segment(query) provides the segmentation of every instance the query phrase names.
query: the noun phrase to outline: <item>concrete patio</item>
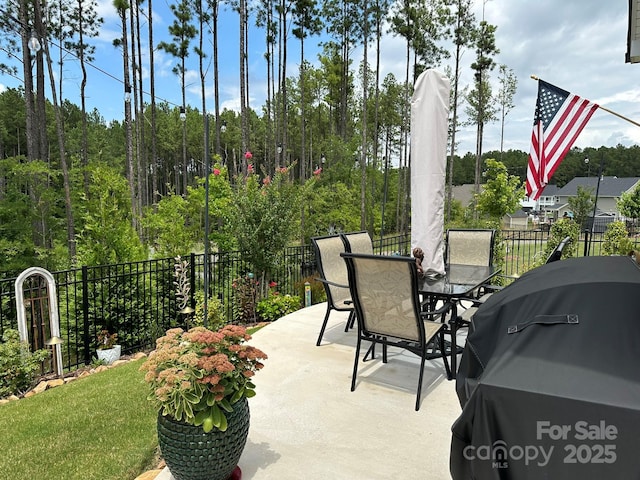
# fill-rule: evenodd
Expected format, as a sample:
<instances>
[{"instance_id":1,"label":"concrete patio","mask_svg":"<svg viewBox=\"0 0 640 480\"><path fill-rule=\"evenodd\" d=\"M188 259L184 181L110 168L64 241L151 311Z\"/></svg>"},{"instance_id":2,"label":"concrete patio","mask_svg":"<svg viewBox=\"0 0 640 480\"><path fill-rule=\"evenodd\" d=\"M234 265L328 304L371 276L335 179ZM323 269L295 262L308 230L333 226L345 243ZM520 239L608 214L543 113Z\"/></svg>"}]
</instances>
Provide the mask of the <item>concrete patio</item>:
<instances>
[{"instance_id":1,"label":"concrete patio","mask_svg":"<svg viewBox=\"0 0 640 480\"><path fill-rule=\"evenodd\" d=\"M383 480L404 478L426 480L451 478L449 471L449 452L451 437L451 426L461 412L455 391L455 382L447 380L441 360L426 362L421 407L417 413L414 409L419 364L417 357L407 352L390 349L389 362L383 366L380 355L373 361L360 364L356 391L350 392L350 383L354 357L355 331L343 332L347 314L333 311L322 344L319 348L315 344L326 308L324 303L297 311L258 331L250 342L268 354L264 369L256 375L257 395L250 400L251 423L248 441L239 463L243 479L304 480L318 479ZM155 480L173 480L170 472L165 468Z\"/></svg>"}]
</instances>

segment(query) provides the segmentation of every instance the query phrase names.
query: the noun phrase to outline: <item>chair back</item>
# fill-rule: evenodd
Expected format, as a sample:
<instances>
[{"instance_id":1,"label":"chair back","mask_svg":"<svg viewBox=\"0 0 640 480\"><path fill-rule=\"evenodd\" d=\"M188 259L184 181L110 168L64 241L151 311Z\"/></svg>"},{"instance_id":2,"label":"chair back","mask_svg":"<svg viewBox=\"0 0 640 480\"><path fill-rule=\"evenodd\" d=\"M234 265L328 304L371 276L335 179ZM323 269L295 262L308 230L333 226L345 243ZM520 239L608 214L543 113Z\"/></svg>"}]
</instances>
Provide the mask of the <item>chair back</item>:
<instances>
[{"instance_id":1,"label":"chair back","mask_svg":"<svg viewBox=\"0 0 640 480\"><path fill-rule=\"evenodd\" d=\"M346 252L369 254L373 254L373 243L368 231L360 231L362 232L342 233L341 237L344 243Z\"/></svg>"},{"instance_id":2,"label":"chair back","mask_svg":"<svg viewBox=\"0 0 640 480\"><path fill-rule=\"evenodd\" d=\"M424 325L420 316L420 303L418 293L418 278L415 260L410 257L373 255L350 253L343 253L349 273L349 283L356 310L356 316L361 334L373 336L388 336L415 342L424 342L425 334Z\"/></svg>"},{"instance_id":3,"label":"chair back","mask_svg":"<svg viewBox=\"0 0 640 480\"><path fill-rule=\"evenodd\" d=\"M450 229L447 231L445 261L446 264L454 264L484 266L491 266L493 263L493 254L495 238L495 230L489 229Z\"/></svg>"},{"instance_id":4,"label":"chair back","mask_svg":"<svg viewBox=\"0 0 640 480\"><path fill-rule=\"evenodd\" d=\"M549 256L546 261L546 263L551 263L560 260L562 257L563 250L567 244L571 241L571 237L567 236L558 244Z\"/></svg>"},{"instance_id":5,"label":"chair back","mask_svg":"<svg viewBox=\"0 0 640 480\"><path fill-rule=\"evenodd\" d=\"M323 282L328 302L333 307L337 306L341 301L350 298L350 292L348 286L348 275L345 261L341 258L340 254L345 252L345 247L343 242L339 235L330 235L332 236L316 237L311 239L314 248L317 265L317 269L322 278L330 283Z\"/></svg>"}]
</instances>

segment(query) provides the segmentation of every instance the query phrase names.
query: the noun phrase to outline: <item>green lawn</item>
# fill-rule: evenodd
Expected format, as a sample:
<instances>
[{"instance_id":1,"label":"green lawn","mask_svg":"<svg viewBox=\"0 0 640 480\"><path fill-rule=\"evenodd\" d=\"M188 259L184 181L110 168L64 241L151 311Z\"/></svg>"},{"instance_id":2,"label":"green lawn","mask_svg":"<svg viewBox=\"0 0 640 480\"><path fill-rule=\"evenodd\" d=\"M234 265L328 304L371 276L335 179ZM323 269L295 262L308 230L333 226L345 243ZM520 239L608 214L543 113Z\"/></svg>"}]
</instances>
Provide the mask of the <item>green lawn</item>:
<instances>
[{"instance_id":1,"label":"green lawn","mask_svg":"<svg viewBox=\"0 0 640 480\"><path fill-rule=\"evenodd\" d=\"M25 399L0 406L0 478L15 480L132 480L141 473L153 467L156 459L156 411L147 398L147 386L143 380L143 373L138 371L143 360L137 360L72 382Z\"/></svg>"}]
</instances>

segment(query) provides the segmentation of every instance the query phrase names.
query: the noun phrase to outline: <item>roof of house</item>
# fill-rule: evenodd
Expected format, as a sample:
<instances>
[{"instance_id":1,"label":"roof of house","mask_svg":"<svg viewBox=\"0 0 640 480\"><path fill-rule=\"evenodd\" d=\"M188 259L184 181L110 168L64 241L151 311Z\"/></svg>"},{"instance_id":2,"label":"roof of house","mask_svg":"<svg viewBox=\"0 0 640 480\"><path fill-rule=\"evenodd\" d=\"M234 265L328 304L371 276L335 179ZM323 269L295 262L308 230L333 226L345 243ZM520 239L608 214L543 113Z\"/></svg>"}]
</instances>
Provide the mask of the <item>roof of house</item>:
<instances>
[{"instance_id":1,"label":"roof of house","mask_svg":"<svg viewBox=\"0 0 640 480\"><path fill-rule=\"evenodd\" d=\"M452 186L452 197L462 203L462 207L466 207L473 199L475 184L464 184L462 185L456 185Z\"/></svg>"},{"instance_id":2,"label":"roof of house","mask_svg":"<svg viewBox=\"0 0 640 480\"><path fill-rule=\"evenodd\" d=\"M548 197L555 196L559 190L559 188L554 184L549 184L544 187L544 188L541 194L541 196Z\"/></svg>"},{"instance_id":3,"label":"roof of house","mask_svg":"<svg viewBox=\"0 0 640 480\"><path fill-rule=\"evenodd\" d=\"M630 190L640 181L640 177L628 177L620 178L613 176L605 176L601 178L598 194L599 197L619 197L622 193ZM594 177L575 177L555 194L558 196L573 196L577 195L577 190L578 186L591 189L593 195L598 187L598 176Z\"/></svg>"}]
</instances>

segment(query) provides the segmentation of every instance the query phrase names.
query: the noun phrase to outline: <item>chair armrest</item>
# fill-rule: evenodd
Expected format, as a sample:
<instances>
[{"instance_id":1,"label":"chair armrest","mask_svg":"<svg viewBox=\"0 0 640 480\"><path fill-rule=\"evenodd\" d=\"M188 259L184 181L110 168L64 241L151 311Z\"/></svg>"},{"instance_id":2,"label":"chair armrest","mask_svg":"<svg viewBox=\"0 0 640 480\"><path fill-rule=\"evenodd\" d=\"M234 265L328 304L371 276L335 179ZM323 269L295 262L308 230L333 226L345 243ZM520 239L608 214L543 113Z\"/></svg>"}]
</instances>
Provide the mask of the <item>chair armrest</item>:
<instances>
[{"instance_id":1,"label":"chair armrest","mask_svg":"<svg viewBox=\"0 0 640 480\"><path fill-rule=\"evenodd\" d=\"M349 289L349 285L338 284L338 283L333 282L320 278L314 278L314 280L316 280L324 284L325 284L333 286L338 287Z\"/></svg>"},{"instance_id":2,"label":"chair armrest","mask_svg":"<svg viewBox=\"0 0 640 480\"><path fill-rule=\"evenodd\" d=\"M434 310L426 311L421 311L420 314L423 318L431 317L439 315L443 315L448 312L451 308L451 304L450 302L446 302L439 308Z\"/></svg>"}]
</instances>

